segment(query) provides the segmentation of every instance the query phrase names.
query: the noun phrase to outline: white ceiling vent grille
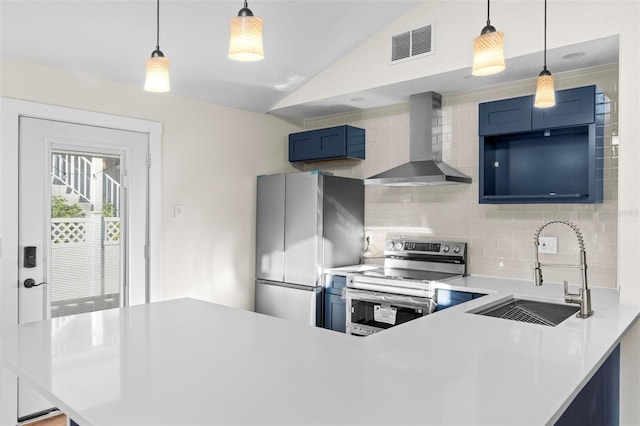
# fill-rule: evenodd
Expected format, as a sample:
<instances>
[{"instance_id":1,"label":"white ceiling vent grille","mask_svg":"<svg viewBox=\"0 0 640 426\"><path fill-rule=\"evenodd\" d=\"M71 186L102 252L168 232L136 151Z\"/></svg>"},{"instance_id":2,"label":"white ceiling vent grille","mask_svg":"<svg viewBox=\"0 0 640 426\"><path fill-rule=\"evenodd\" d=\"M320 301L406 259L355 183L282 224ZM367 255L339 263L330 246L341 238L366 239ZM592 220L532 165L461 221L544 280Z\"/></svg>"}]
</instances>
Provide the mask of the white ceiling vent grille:
<instances>
[{"instance_id":1,"label":"white ceiling vent grille","mask_svg":"<svg viewBox=\"0 0 640 426\"><path fill-rule=\"evenodd\" d=\"M411 56L411 32L407 32L392 37L392 61L396 61L398 60L405 59Z\"/></svg>"},{"instance_id":2,"label":"white ceiling vent grille","mask_svg":"<svg viewBox=\"0 0 640 426\"><path fill-rule=\"evenodd\" d=\"M391 62L393 62L424 55L428 55L433 53L432 48L432 24L425 26L392 36L392 47Z\"/></svg>"}]
</instances>

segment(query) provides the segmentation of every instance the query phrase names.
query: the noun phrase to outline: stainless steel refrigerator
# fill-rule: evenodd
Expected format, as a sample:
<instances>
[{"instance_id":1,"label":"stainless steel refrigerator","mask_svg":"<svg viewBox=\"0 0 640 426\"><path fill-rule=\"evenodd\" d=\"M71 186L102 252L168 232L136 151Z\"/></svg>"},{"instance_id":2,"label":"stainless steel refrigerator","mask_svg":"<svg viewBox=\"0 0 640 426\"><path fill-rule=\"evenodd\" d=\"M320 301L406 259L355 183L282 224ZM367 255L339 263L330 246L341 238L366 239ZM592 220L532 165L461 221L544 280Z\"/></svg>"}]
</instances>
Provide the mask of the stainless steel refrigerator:
<instances>
[{"instance_id":1,"label":"stainless steel refrigerator","mask_svg":"<svg viewBox=\"0 0 640 426\"><path fill-rule=\"evenodd\" d=\"M362 180L329 175L318 172L295 173L258 176L257 182L256 265L255 307L256 312L313 325L320 325L322 321L322 283L323 271L328 268L358 264L363 250L364 188Z\"/></svg>"}]
</instances>

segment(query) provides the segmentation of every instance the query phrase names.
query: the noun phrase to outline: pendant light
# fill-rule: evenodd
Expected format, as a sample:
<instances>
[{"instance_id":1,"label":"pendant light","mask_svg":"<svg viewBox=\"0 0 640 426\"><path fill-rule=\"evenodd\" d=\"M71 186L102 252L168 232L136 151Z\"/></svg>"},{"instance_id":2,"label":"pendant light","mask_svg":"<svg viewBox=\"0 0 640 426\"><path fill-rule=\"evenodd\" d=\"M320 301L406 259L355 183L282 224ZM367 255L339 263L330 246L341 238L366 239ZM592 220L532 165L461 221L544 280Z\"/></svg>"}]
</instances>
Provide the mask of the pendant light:
<instances>
[{"instance_id":1,"label":"pendant light","mask_svg":"<svg viewBox=\"0 0 640 426\"><path fill-rule=\"evenodd\" d=\"M534 106L540 108L544 108L553 107L555 104L555 98L554 79L551 73L547 69L547 44L546 40L547 32L547 0L544 1L545 6L544 13L544 68L540 73L537 80L537 85Z\"/></svg>"},{"instance_id":2,"label":"pendant light","mask_svg":"<svg viewBox=\"0 0 640 426\"><path fill-rule=\"evenodd\" d=\"M157 0L157 40L156 49L151 53L151 57L146 60L146 76L144 88L145 91L154 92L166 92L170 91L169 71L169 60L164 55L159 46L159 0Z\"/></svg>"},{"instance_id":3,"label":"pendant light","mask_svg":"<svg viewBox=\"0 0 640 426\"><path fill-rule=\"evenodd\" d=\"M472 75L483 76L494 74L503 71L505 67L503 40L503 33L497 31L490 23L490 0L487 0L487 24L482 30L480 35L474 39L474 55L472 71Z\"/></svg>"},{"instance_id":4,"label":"pendant light","mask_svg":"<svg viewBox=\"0 0 640 426\"><path fill-rule=\"evenodd\" d=\"M252 11L248 8L247 1L245 0L243 8L238 12L238 16L231 19L230 24L230 42L228 56L230 59L238 61L258 61L264 58L262 39L263 22L261 18L254 17Z\"/></svg>"}]
</instances>

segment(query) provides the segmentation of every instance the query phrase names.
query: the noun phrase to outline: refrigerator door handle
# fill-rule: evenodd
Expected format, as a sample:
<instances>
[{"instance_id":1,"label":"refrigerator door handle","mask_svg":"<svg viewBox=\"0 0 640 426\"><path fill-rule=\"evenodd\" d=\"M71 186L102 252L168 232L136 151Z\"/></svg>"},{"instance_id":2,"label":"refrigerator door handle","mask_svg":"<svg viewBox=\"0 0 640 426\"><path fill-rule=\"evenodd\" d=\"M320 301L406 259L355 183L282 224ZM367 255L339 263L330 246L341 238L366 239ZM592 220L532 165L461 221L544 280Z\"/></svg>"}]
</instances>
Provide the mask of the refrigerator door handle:
<instances>
[{"instance_id":1,"label":"refrigerator door handle","mask_svg":"<svg viewBox=\"0 0 640 426\"><path fill-rule=\"evenodd\" d=\"M309 286L291 283L289 283L267 280L262 280L260 279L256 281L261 284L272 285L282 287L290 288L299 290L310 291L315 291L316 287Z\"/></svg>"}]
</instances>

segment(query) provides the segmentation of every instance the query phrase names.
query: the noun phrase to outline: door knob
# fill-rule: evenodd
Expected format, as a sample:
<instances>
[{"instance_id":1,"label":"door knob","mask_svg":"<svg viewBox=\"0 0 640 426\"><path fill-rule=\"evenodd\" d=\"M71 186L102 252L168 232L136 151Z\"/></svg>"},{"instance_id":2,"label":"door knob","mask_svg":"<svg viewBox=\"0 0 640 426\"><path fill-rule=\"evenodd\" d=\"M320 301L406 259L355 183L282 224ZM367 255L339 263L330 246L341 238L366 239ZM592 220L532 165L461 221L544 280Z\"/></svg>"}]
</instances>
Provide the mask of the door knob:
<instances>
[{"instance_id":1,"label":"door knob","mask_svg":"<svg viewBox=\"0 0 640 426\"><path fill-rule=\"evenodd\" d=\"M35 280L31 278L29 278L25 280L23 284L25 288L30 288L35 287L46 284L48 283L44 282L43 282L36 284Z\"/></svg>"}]
</instances>

